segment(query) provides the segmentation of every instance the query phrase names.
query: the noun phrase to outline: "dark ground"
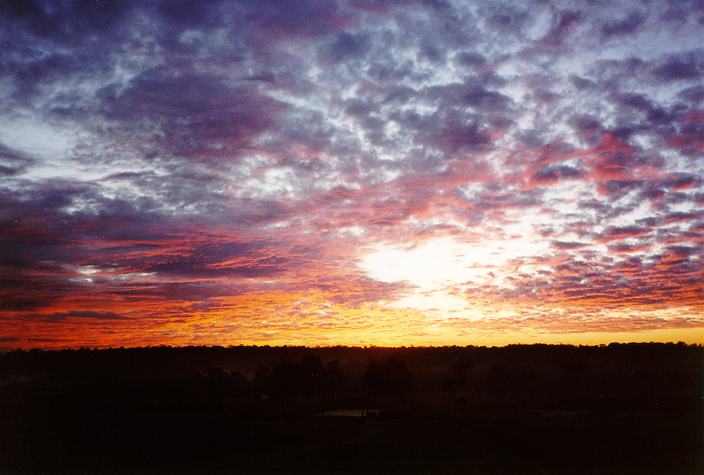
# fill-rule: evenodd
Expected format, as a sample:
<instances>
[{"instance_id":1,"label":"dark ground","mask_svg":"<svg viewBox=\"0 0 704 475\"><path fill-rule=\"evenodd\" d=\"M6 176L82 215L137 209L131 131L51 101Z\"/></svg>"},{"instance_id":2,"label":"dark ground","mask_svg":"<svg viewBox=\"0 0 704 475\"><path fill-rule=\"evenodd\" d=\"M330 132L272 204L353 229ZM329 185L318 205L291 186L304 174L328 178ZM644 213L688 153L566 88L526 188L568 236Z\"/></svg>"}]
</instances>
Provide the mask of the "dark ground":
<instances>
[{"instance_id":1,"label":"dark ground","mask_svg":"<svg viewBox=\"0 0 704 475\"><path fill-rule=\"evenodd\" d=\"M201 471L489 473L704 473L702 394L704 348L681 344L615 344L598 347L546 346L411 348L307 348L299 347L165 348L59 351L16 351L0 354L0 471ZM324 416L325 410L379 409L381 414L364 417Z\"/></svg>"}]
</instances>

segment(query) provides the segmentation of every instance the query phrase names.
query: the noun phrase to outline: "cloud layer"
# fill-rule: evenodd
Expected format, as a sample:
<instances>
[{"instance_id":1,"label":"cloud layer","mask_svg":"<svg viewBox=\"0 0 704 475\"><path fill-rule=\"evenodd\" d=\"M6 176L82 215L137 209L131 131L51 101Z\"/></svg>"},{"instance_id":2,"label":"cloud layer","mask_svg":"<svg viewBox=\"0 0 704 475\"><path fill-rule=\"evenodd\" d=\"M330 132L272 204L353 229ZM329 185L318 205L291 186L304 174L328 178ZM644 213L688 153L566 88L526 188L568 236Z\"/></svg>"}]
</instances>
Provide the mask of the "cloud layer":
<instances>
[{"instance_id":1,"label":"cloud layer","mask_svg":"<svg viewBox=\"0 0 704 475\"><path fill-rule=\"evenodd\" d=\"M704 13L702 2L651 3L489 2L360 1L242 2L10 2L0 6L0 331L11 345L70 346L209 343L394 344L483 343L517 341L588 341L639 338L704 340L704 49L701 45Z\"/></svg>"}]
</instances>

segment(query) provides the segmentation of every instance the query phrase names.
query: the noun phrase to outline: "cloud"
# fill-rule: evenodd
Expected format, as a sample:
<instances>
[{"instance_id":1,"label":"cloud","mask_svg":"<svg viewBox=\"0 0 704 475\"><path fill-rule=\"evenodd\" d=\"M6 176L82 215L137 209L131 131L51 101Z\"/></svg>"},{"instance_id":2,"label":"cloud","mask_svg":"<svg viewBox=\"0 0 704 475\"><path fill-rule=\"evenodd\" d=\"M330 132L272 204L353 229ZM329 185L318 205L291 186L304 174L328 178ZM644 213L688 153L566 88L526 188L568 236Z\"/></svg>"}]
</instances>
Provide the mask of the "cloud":
<instances>
[{"instance_id":1,"label":"cloud","mask_svg":"<svg viewBox=\"0 0 704 475\"><path fill-rule=\"evenodd\" d=\"M536 182L543 183L555 182L560 180L577 179L583 176L583 171L577 168L568 166L545 166L535 173L533 178Z\"/></svg>"},{"instance_id":2,"label":"cloud","mask_svg":"<svg viewBox=\"0 0 704 475\"><path fill-rule=\"evenodd\" d=\"M195 158L215 158L225 156L237 156L245 149L250 148L255 137L272 125L276 117L285 106L281 103L262 95L252 88L227 86L221 79L202 74L173 76L171 71L159 69L145 72L131 81L126 89L118 91L112 86L99 91L100 109L108 119L124 121L141 121L146 126L155 125L153 146L161 153L167 152L174 155Z\"/></svg>"},{"instance_id":3,"label":"cloud","mask_svg":"<svg viewBox=\"0 0 704 475\"><path fill-rule=\"evenodd\" d=\"M577 249L585 247L589 245L588 243L569 241L552 241L551 244L554 247L558 249L563 250Z\"/></svg>"},{"instance_id":4,"label":"cloud","mask_svg":"<svg viewBox=\"0 0 704 475\"><path fill-rule=\"evenodd\" d=\"M0 331L21 344L98 345L236 341L294 343L373 341L380 344L419 342L420 335L436 335L435 343L482 335L524 331L575 334L696 328L701 325L702 250L704 121L699 6L624 3L561 7L540 2L342 2L220 1L207 4L161 0L148 2L10 2L0 8L0 193ZM358 264L378 247L423 249L423 242L451 238L469 263L494 258L466 269L467 279L442 290L458 312L442 316L422 308L397 304L427 300L416 282L379 282Z\"/></svg>"},{"instance_id":5,"label":"cloud","mask_svg":"<svg viewBox=\"0 0 704 475\"><path fill-rule=\"evenodd\" d=\"M17 175L26 171L28 167L36 162L31 158L21 152L14 150L11 148L7 147L0 143L0 176L9 177Z\"/></svg>"},{"instance_id":6,"label":"cloud","mask_svg":"<svg viewBox=\"0 0 704 475\"><path fill-rule=\"evenodd\" d=\"M625 35L634 33L645 21L644 17L640 12L634 11L623 17L605 23L601 28L602 34L607 37Z\"/></svg>"},{"instance_id":7,"label":"cloud","mask_svg":"<svg viewBox=\"0 0 704 475\"><path fill-rule=\"evenodd\" d=\"M71 310L73 311L61 312L57 312L49 314L37 314L23 315L22 318L39 318L51 321L61 321L69 319L82 319L103 321L118 320L124 319L124 317L114 312L96 311L91 311Z\"/></svg>"},{"instance_id":8,"label":"cloud","mask_svg":"<svg viewBox=\"0 0 704 475\"><path fill-rule=\"evenodd\" d=\"M687 54L671 56L664 61L661 65L654 69L653 73L658 80L665 81L675 81L696 79L701 77L701 66L696 59L697 53L693 52Z\"/></svg>"},{"instance_id":9,"label":"cloud","mask_svg":"<svg viewBox=\"0 0 704 475\"><path fill-rule=\"evenodd\" d=\"M361 59L369 50L368 40L365 36L357 34L353 34L346 32L340 32L335 34L331 42L324 47L323 52L323 60L329 59L334 62L341 62L353 59Z\"/></svg>"},{"instance_id":10,"label":"cloud","mask_svg":"<svg viewBox=\"0 0 704 475\"><path fill-rule=\"evenodd\" d=\"M603 241L608 241L642 236L648 234L651 230L646 227L630 225L631 226L612 226L605 229L603 233L601 233L600 238Z\"/></svg>"}]
</instances>

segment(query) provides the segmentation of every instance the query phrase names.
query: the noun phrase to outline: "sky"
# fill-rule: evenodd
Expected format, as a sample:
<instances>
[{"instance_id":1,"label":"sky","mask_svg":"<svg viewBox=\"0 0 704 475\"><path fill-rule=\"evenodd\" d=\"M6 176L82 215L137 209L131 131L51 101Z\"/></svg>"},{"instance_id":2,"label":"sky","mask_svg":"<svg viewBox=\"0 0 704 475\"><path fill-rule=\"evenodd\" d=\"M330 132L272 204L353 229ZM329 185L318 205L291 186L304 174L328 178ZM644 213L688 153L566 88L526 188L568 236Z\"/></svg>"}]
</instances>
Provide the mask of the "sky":
<instances>
[{"instance_id":1,"label":"sky","mask_svg":"<svg viewBox=\"0 0 704 475\"><path fill-rule=\"evenodd\" d=\"M174 345L497 345L532 342L590 344L620 341L704 341L704 4L700 1L317 1L57 1L0 2L0 348Z\"/></svg>"}]
</instances>

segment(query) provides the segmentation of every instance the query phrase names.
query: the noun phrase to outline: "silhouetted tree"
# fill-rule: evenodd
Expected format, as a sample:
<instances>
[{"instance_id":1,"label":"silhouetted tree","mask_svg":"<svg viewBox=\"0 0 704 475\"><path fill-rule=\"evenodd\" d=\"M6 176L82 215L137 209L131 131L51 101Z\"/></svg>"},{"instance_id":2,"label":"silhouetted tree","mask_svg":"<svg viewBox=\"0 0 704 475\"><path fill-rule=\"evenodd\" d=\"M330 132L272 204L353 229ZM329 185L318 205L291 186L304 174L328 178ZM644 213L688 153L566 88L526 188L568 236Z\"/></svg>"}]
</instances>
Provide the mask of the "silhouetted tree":
<instances>
[{"instance_id":1,"label":"silhouetted tree","mask_svg":"<svg viewBox=\"0 0 704 475\"><path fill-rule=\"evenodd\" d=\"M504 364L499 363L491 366L487 374L487 385L493 397L506 396L508 381L507 369Z\"/></svg>"},{"instance_id":2,"label":"silhouetted tree","mask_svg":"<svg viewBox=\"0 0 704 475\"><path fill-rule=\"evenodd\" d=\"M298 379L297 386L298 391L308 398L314 397L324 391L325 368L320 357L316 355L305 355L302 359L293 369L296 378Z\"/></svg>"},{"instance_id":3,"label":"silhouetted tree","mask_svg":"<svg viewBox=\"0 0 704 475\"><path fill-rule=\"evenodd\" d=\"M298 377L295 364L289 361L282 361L273 366L270 383L271 395L277 399L288 399L296 393L297 387L297 381Z\"/></svg>"},{"instance_id":4,"label":"silhouetted tree","mask_svg":"<svg viewBox=\"0 0 704 475\"><path fill-rule=\"evenodd\" d=\"M347 375L345 374L337 360L327 362L323 380L323 387L329 399L334 399L337 391L347 380Z\"/></svg>"},{"instance_id":5,"label":"silhouetted tree","mask_svg":"<svg viewBox=\"0 0 704 475\"><path fill-rule=\"evenodd\" d=\"M526 399L533 395L535 383L535 376L531 367L527 365L506 366L502 363L492 365L487 375L487 382L489 390L494 397L502 399Z\"/></svg>"},{"instance_id":6,"label":"silhouetted tree","mask_svg":"<svg viewBox=\"0 0 704 475\"><path fill-rule=\"evenodd\" d=\"M385 396L401 396L413 386L412 382L413 378L411 373L404 362L394 356L383 362L371 361L366 368L364 379L364 387L366 392L374 397Z\"/></svg>"},{"instance_id":7,"label":"silhouetted tree","mask_svg":"<svg viewBox=\"0 0 704 475\"><path fill-rule=\"evenodd\" d=\"M208 392L208 401L211 408L214 409L220 408L222 403L225 381L227 374L225 370L216 366L212 365L208 368L207 374Z\"/></svg>"},{"instance_id":8,"label":"silhouetted tree","mask_svg":"<svg viewBox=\"0 0 704 475\"><path fill-rule=\"evenodd\" d=\"M272 368L267 365L261 365L257 367L251 385L255 393L259 397L269 397L272 392Z\"/></svg>"},{"instance_id":9,"label":"silhouetted tree","mask_svg":"<svg viewBox=\"0 0 704 475\"><path fill-rule=\"evenodd\" d=\"M323 394L331 395L345 380L346 376L342 371L337 360L324 365L321 358L316 355L307 355L297 362L286 360L280 361L271 368L264 366L257 369L252 385L259 395L268 394L277 399L305 398L310 399L315 398Z\"/></svg>"},{"instance_id":10,"label":"silhouetted tree","mask_svg":"<svg viewBox=\"0 0 704 475\"><path fill-rule=\"evenodd\" d=\"M470 379L469 374L474 365L472 361L465 358L461 357L451 366L447 375L442 381L441 386L442 389L447 395L449 403L453 395L460 394L466 401L470 388Z\"/></svg>"}]
</instances>

